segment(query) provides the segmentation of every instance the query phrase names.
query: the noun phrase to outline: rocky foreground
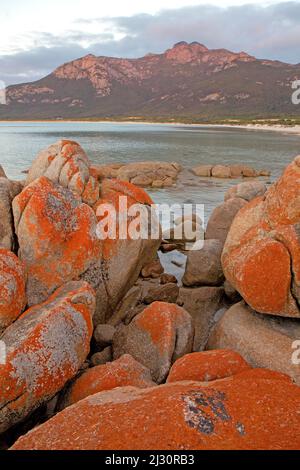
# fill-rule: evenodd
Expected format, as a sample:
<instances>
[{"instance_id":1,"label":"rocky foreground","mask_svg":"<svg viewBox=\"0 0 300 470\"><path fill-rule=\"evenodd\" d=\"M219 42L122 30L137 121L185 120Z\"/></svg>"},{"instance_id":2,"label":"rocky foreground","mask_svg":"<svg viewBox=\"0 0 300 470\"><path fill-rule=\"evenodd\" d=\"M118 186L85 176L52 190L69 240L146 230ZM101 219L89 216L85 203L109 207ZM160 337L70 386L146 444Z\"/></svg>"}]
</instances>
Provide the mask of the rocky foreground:
<instances>
[{"instance_id":1,"label":"rocky foreground","mask_svg":"<svg viewBox=\"0 0 300 470\"><path fill-rule=\"evenodd\" d=\"M149 212L152 201L145 191L128 181L102 174L92 166L82 148L76 142L60 141L39 154L34 161L24 182L9 181L1 168L0 184L0 325L2 350L6 352L0 363L0 442L2 448L29 449L300 449L300 355L299 351L300 329L300 157L296 157L277 182L268 189L259 180L247 180L228 190L223 204L215 209L208 222L203 249L186 252L176 240L123 238L100 240L97 234L100 204L109 203L120 213L120 196L127 196L130 205L138 202ZM165 255L180 271L164 272ZM175 223L196 225L203 229L196 216ZM187 260L183 265L176 261L181 255Z\"/></svg>"}]
</instances>

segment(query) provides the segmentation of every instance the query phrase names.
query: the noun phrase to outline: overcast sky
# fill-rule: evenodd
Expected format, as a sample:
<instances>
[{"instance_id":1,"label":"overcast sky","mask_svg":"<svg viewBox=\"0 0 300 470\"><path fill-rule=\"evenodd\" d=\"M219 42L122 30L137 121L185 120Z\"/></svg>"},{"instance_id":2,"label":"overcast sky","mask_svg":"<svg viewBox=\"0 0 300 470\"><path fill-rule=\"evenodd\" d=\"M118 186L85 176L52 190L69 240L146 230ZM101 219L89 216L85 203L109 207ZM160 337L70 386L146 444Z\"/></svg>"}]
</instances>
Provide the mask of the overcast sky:
<instances>
[{"instance_id":1,"label":"overcast sky","mask_svg":"<svg viewBox=\"0 0 300 470\"><path fill-rule=\"evenodd\" d=\"M280 1L232 0L219 1L189 0L0 0L0 80L4 80L7 84L24 82L41 78L63 63L89 53L125 57L139 57L149 52L160 53L180 40L201 42L210 48L225 48L235 51L245 51L260 58L278 59L289 63L300 63L300 0L284 2Z\"/></svg>"}]
</instances>

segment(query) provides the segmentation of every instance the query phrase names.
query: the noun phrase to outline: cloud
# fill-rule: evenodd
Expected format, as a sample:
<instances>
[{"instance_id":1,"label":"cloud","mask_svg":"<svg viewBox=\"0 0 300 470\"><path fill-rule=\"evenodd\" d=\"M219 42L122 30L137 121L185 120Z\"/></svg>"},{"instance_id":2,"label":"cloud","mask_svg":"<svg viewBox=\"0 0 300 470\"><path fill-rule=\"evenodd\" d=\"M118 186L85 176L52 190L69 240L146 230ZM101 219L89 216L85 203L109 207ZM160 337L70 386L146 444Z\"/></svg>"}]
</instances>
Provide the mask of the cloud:
<instances>
[{"instance_id":1,"label":"cloud","mask_svg":"<svg viewBox=\"0 0 300 470\"><path fill-rule=\"evenodd\" d=\"M235 51L243 50L259 58L277 59L292 63L299 63L300 25L300 4L297 0L264 7L252 4L224 8L210 5L202 5L169 10L163 10L156 14L140 14L127 17L123 16L106 18L85 18L75 21L73 30L67 31L61 36L56 36L48 32L42 33L31 33L31 49L0 57L0 78L8 83L15 83L34 80L48 74L59 65L89 53L100 55L127 57L140 57L149 52L160 53L181 40L201 42L210 48L225 48ZM91 25L95 31L98 25L100 33L90 33Z\"/></svg>"}]
</instances>

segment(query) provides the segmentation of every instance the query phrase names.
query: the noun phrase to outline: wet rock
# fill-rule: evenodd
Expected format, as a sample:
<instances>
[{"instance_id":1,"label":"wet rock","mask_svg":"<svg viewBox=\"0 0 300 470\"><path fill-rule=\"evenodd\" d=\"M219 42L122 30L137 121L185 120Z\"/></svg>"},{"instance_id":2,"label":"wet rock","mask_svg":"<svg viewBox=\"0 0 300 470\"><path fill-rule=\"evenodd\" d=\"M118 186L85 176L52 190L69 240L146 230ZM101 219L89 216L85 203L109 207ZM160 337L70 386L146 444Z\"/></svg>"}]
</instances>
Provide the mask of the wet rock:
<instances>
[{"instance_id":1,"label":"wet rock","mask_svg":"<svg viewBox=\"0 0 300 470\"><path fill-rule=\"evenodd\" d=\"M42 404L50 400L77 372L88 355L92 333L92 317L95 307L95 294L88 284L80 282L71 282L56 291L44 304L36 306L26 311L16 322L6 329L1 339L6 347L6 362L0 366L0 432L3 432L22 420Z\"/></svg>"},{"instance_id":2,"label":"wet rock","mask_svg":"<svg viewBox=\"0 0 300 470\"><path fill-rule=\"evenodd\" d=\"M196 176L203 177L211 177L212 175L211 176L213 166L211 165L200 165L198 166L193 168L192 171Z\"/></svg>"},{"instance_id":3,"label":"wet rock","mask_svg":"<svg viewBox=\"0 0 300 470\"><path fill-rule=\"evenodd\" d=\"M248 371L250 367L240 354L236 353L235 351L218 349L220 350L197 352L186 355L176 361L173 365L168 376L167 382L169 383L187 380L203 382L207 382L232 376L240 373L246 370Z\"/></svg>"},{"instance_id":4,"label":"wet rock","mask_svg":"<svg viewBox=\"0 0 300 470\"><path fill-rule=\"evenodd\" d=\"M158 187L166 187L174 185L181 169L180 165L174 162L169 163L167 162L158 162L149 161L145 162L130 163L122 166L117 170L116 177L121 180L130 182L138 186L145 187L149 186Z\"/></svg>"},{"instance_id":5,"label":"wet rock","mask_svg":"<svg viewBox=\"0 0 300 470\"><path fill-rule=\"evenodd\" d=\"M113 339L113 346L114 360L125 354L130 354L139 362L150 369L154 382L161 383L167 375L172 363L178 358L189 352L191 352L194 332L191 316L183 309L176 305L163 302L154 302L141 313L135 317L131 323L127 326L120 326L117 331Z\"/></svg>"},{"instance_id":6,"label":"wet rock","mask_svg":"<svg viewBox=\"0 0 300 470\"><path fill-rule=\"evenodd\" d=\"M211 173L212 177L219 178L231 178L231 172L230 167L229 167L222 165L217 165L213 167Z\"/></svg>"},{"instance_id":7,"label":"wet rock","mask_svg":"<svg viewBox=\"0 0 300 470\"><path fill-rule=\"evenodd\" d=\"M143 390L132 387L124 387L90 396L63 411L44 424L19 439L11 449L17 450L71 450L90 449L97 450L158 450L182 449L189 450L244 450L299 449L300 445L299 425L300 421L299 412L300 388L283 380L274 379L272 373L263 378L243 377L236 376L204 384L197 382L179 382Z\"/></svg>"}]
</instances>

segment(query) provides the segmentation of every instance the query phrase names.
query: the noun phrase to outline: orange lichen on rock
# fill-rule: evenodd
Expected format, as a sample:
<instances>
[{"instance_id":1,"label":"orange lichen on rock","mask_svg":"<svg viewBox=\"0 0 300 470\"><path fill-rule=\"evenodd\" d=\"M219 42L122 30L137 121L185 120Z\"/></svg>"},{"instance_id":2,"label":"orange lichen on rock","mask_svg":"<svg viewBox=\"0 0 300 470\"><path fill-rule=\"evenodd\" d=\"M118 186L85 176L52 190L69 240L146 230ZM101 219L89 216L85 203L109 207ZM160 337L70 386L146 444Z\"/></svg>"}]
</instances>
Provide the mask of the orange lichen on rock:
<instances>
[{"instance_id":1,"label":"orange lichen on rock","mask_svg":"<svg viewBox=\"0 0 300 470\"><path fill-rule=\"evenodd\" d=\"M179 382L142 390L131 387L120 388L107 392L102 392L86 398L58 414L47 422L19 439L11 449L16 450L142 450L223 450L259 450L300 449L300 416L299 412L300 398L300 388L284 380L276 380L266 374L265 378L240 379L238 375L206 384L195 382Z\"/></svg>"},{"instance_id":2,"label":"orange lichen on rock","mask_svg":"<svg viewBox=\"0 0 300 470\"><path fill-rule=\"evenodd\" d=\"M34 161L27 176L26 185L43 176L58 184L71 190L80 197L84 192L86 187L89 183L90 175L90 163L84 151L78 143L70 140L61 140L41 152Z\"/></svg>"},{"instance_id":3,"label":"orange lichen on rock","mask_svg":"<svg viewBox=\"0 0 300 470\"><path fill-rule=\"evenodd\" d=\"M106 322L113 313L118 304L127 292L135 283L143 267L154 259L161 242L159 223L155 214L155 222L158 228L156 238L147 233L146 237L139 233L141 224L147 228L150 226L151 208L152 201L145 191L129 183L121 181L104 179L101 184L101 196L94 207L98 223L98 236L101 241L101 253L92 273L98 272L97 278L103 280L100 290L99 299L95 320L95 324ZM137 238L130 236L130 226L136 223L137 229ZM141 213L133 214L128 213L135 203L137 209L141 209ZM113 232L107 235L109 224ZM85 279L89 281L89 273Z\"/></svg>"},{"instance_id":4,"label":"orange lichen on rock","mask_svg":"<svg viewBox=\"0 0 300 470\"><path fill-rule=\"evenodd\" d=\"M190 380L202 382L207 382L232 376L234 375L250 369L250 367L240 354L230 350L221 350L197 352L185 355L174 363L170 371L167 381L168 383L186 380Z\"/></svg>"},{"instance_id":5,"label":"orange lichen on rock","mask_svg":"<svg viewBox=\"0 0 300 470\"><path fill-rule=\"evenodd\" d=\"M26 306L26 300L25 283L26 281L24 265L15 254L8 250L4 249L0 249L0 332L16 320Z\"/></svg>"},{"instance_id":6,"label":"orange lichen on rock","mask_svg":"<svg viewBox=\"0 0 300 470\"><path fill-rule=\"evenodd\" d=\"M117 358L124 354L130 354L138 361L150 369L154 380L159 383L163 381L167 375L173 362L184 355L191 352L193 343L194 333L192 318L189 313L175 304L171 304L164 302L153 302L149 307L145 308L143 312L136 316L128 326L122 326L118 328L113 339L113 344L114 358Z\"/></svg>"},{"instance_id":7,"label":"orange lichen on rock","mask_svg":"<svg viewBox=\"0 0 300 470\"><path fill-rule=\"evenodd\" d=\"M294 161L288 166L278 182L272 185L264 196L256 198L241 209L234 220L227 238L222 257L222 263L225 275L228 280L243 297L248 304L257 312L289 317L300 317L299 303L300 299L300 238L299 234L300 220L300 158L296 157Z\"/></svg>"},{"instance_id":8,"label":"orange lichen on rock","mask_svg":"<svg viewBox=\"0 0 300 470\"><path fill-rule=\"evenodd\" d=\"M25 188L13 201L13 207L15 226L20 248L19 253L20 258L25 264L28 278L27 283L27 294L29 307L47 299L53 291L64 283L77 278L88 269L92 262L99 256L100 246L96 231L96 216L90 207L74 197L73 193L45 177L41 177Z\"/></svg>"},{"instance_id":9,"label":"orange lichen on rock","mask_svg":"<svg viewBox=\"0 0 300 470\"><path fill-rule=\"evenodd\" d=\"M59 289L44 303L27 310L14 324L7 328L1 339L6 346L6 362L0 366L0 434L23 419L42 404L52 398L77 372L89 353L92 330L92 318L95 307L95 293L88 284L83 282L70 282Z\"/></svg>"},{"instance_id":10,"label":"orange lichen on rock","mask_svg":"<svg viewBox=\"0 0 300 470\"><path fill-rule=\"evenodd\" d=\"M94 367L89 369L80 376L70 387L64 400L63 407L71 405L81 400L86 397L102 391L110 390L118 387L131 386L139 388L147 388L155 386L155 383L152 381L150 371L131 356L127 354L119 358L118 360Z\"/></svg>"}]
</instances>

